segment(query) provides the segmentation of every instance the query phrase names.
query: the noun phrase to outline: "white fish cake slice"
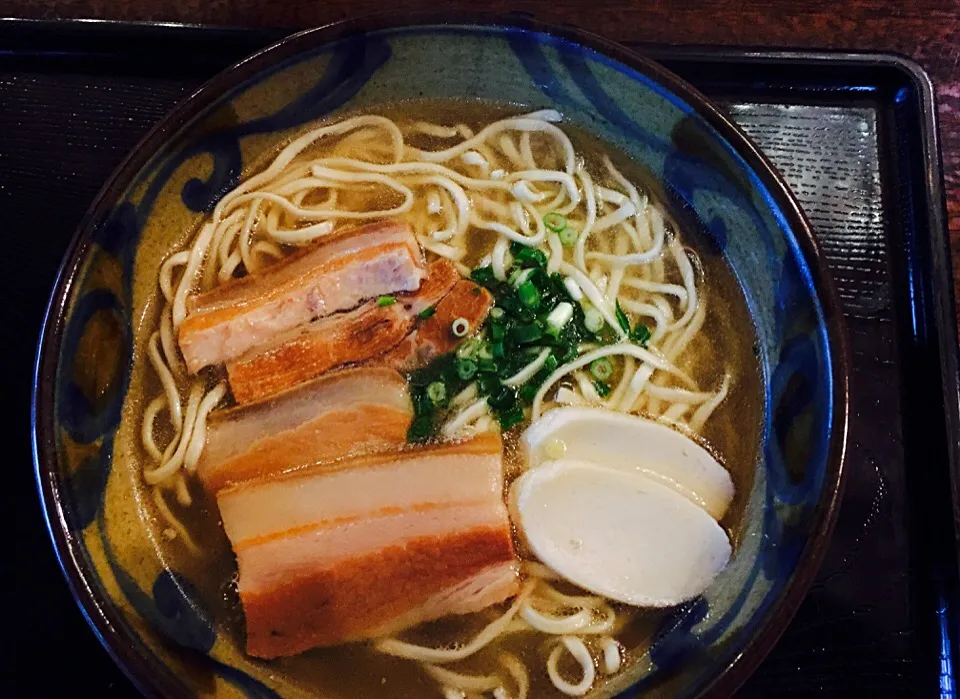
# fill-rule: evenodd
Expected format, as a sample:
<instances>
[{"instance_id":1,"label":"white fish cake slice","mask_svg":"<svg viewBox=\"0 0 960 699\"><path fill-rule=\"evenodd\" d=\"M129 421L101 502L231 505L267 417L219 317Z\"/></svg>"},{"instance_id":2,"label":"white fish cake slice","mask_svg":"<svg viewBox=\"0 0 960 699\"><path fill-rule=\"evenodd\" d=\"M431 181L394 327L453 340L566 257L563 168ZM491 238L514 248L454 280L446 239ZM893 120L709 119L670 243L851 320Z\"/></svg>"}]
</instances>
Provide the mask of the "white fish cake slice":
<instances>
[{"instance_id":1,"label":"white fish cake slice","mask_svg":"<svg viewBox=\"0 0 960 699\"><path fill-rule=\"evenodd\" d=\"M529 465L533 467L547 460L560 457L588 461L596 464L646 476L668 486L702 508L717 520L721 520L734 496L734 487L728 472L708 451L691 439L665 425L649 420L600 408L580 407L561 407L547 413L531 425L523 434L522 441Z\"/></svg>"},{"instance_id":2,"label":"white fish cake slice","mask_svg":"<svg viewBox=\"0 0 960 699\"><path fill-rule=\"evenodd\" d=\"M543 464L527 472L511 486L511 506L514 521L535 556L569 582L602 596L628 604L645 607L666 607L676 605L702 594L728 562L732 550L723 528L704 511L671 489L639 474L602 467L591 463L563 459Z\"/></svg>"}]
</instances>

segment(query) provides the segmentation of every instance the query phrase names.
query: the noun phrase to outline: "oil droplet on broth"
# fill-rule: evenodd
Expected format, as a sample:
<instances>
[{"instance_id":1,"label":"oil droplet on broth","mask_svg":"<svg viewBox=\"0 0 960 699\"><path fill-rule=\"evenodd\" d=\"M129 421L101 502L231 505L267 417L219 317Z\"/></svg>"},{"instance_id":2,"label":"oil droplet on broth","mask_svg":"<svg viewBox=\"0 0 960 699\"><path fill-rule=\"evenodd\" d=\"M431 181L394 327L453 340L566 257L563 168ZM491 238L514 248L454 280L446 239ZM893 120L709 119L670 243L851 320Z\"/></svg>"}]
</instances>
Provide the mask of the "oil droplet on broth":
<instances>
[{"instance_id":1,"label":"oil droplet on broth","mask_svg":"<svg viewBox=\"0 0 960 699\"><path fill-rule=\"evenodd\" d=\"M549 459L556 460L563 457L566 451L566 445L561 439L553 439L545 447L545 454Z\"/></svg>"}]
</instances>

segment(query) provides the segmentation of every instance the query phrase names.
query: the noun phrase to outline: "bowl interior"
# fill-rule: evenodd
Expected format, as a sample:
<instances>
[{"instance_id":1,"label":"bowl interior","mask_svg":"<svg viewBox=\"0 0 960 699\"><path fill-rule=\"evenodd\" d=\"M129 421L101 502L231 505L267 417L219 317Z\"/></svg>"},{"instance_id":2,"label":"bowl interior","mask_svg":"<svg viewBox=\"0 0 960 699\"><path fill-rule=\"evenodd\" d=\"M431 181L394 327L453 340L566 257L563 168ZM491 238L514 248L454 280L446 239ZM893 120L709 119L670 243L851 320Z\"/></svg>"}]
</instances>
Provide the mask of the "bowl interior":
<instances>
[{"instance_id":1,"label":"bowl interior","mask_svg":"<svg viewBox=\"0 0 960 699\"><path fill-rule=\"evenodd\" d=\"M133 412L140 397L127 395L132 376L144 366L133 340L133 326L152 311L153 274L135 271L181 240L261 155L311 121L399 100L464 99L535 108L554 107L577 125L627 153L664 188L660 194L695 220L702 254L725 255L739 280L755 323L765 390L763 444L746 510L744 536L731 564L704 596L672 612L662 624L646 659L621 678L619 688L641 687L655 696L691 696L710 686L762 632L786 621L774 619L787 591L796 599L801 561L816 556L828 529L840 473L836 441L842 439L844 369L838 363L835 309L823 282L806 226L776 178L761 169L746 144L672 77L612 49L599 52L593 39L577 41L530 26L432 25L369 28L362 32L334 28L301 35L223 75L152 134L101 194L68 257L48 315L38 368L35 423L41 487L64 569L100 637L141 686L173 693L188 685L201 694L302 695L304 689L280 667L250 661L214 621L188 570L170 566L138 474L125 456L135 428L122 415Z\"/></svg>"}]
</instances>

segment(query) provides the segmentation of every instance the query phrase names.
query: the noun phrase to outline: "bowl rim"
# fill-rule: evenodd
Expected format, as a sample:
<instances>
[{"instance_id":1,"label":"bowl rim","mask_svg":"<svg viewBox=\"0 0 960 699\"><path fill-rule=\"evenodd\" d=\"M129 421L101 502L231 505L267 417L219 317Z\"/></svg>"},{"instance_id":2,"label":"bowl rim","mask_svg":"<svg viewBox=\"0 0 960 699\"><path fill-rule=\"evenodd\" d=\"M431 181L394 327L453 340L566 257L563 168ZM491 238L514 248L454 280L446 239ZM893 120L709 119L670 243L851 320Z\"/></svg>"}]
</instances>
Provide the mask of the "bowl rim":
<instances>
[{"instance_id":1,"label":"bowl rim","mask_svg":"<svg viewBox=\"0 0 960 699\"><path fill-rule=\"evenodd\" d=\"M831 399L833 410L824 480L825 493L814 510L811 529L791 577L766 614L766 622L701 691L700 697L729 696L743 684L772 648L789 624L817 573L830 540L846 480L845 460L849 411L849 351L841 303L809 221L783 177L747 134L695 87L652 60L620 44L583 29L544 21L526 13L438 11L394 11L354 17L295 33L260 50L214 76L182 100L140 139L97 193L67 247L43 318L34 368L31 408L31 442L35 474L45 522L65 579L88 624L115 663L144 695L161 697L193 694L154 652L142 653L142 644L113 603L101 598L87 582L88 571L77 536L69 531L60 496L54 418L54 383L63 338L65 310L93 235L134 177L184 125L246 80L286 59L358 33L425 26L451 25L524 30L562 38L620 62L682 99L724 139L755 173L781 211L809 269L815 293L823 311L833 386Z\"/></svg>"}]
</instances>

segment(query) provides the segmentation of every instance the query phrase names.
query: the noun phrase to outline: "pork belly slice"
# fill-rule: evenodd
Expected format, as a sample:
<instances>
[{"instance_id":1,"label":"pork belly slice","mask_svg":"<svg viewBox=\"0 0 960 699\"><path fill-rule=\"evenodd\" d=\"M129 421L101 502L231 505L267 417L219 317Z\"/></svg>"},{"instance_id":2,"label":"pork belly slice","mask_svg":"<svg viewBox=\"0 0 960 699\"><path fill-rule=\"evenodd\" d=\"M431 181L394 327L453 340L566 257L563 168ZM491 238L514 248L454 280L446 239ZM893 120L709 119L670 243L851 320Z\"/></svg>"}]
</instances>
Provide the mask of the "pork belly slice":
<instances>
[{"instance_id":1,"label":"pork belly slice","mask_svg":"<svg viewBox=\"0 0 960 699\"><path fill-rule=\"evenodd\" d=\"M483 433L467 441L440 444L388 453L377 453L289 473L285 476L242 483L218 492L218 503L226 532L235 549L292 532L363 519L383 513L396 513L412 508L434 508L450 502L497 501L502 500L501 441L497 433Z\"/></svg>"},{"instance_id":2,"label":"pork belly slice","mask_svg":"<svg viewBox=\"0 0 960 699\"><path fill-rule=\"evenodd\" d=\"M461 280L456 283L453 288L436 307L436 313L424 321L399 344L384 355L380 362L401 371L407 371L420 367L435 358L456 348L463 339L452 335L451 326L456 319L463 318L468 321L472 332L485 321L493 304L493 298L489 291L469 280Z\"/></svg>"},{"instance_id":3,"label":"pork belly slice","mask_svg":"<svg viewBox=\"0 0 960 699\"><path fill-rule=\"evenodd\" d=\"M398 302L412 315L417 316L428 308L437 306L461 278L460 274L451 261L440 258L427 265L427 275L420 287L416 292L401 294L398 298Z\"/></svg>"},{"instance_id":4,"label":"pork belly slice","mask_svg":"<svg viewBox=\"0 0 960 699\"><path fill-rule=\"evenodd\" d=\"M381 307L375 302L368 302L352 312L334 314L280 334L271 341L226 364L231 388L237 403L247 403L286 389L341 365L363 362L383 354L398 344L413 327L417 315L426 308L436 305L453 287L459 277L456 268L445 259L429 264L426 278L417 291L400 297L393 305Z\"/></svg>"},{"instance_id":5,"label":"pork belly slice","mask_svg":"<svg viewBox=\"0 0 960 699\"><path fill-rule=\"evenodd\" d=\"M508 528L479 526L449 535L428 534L301 575L284 585L240 592L247 624L247 654L266 659L296 654L315 647L329 646L377 637L384 631L395 633L414 624L450 615L472 613L516 594L518 586L516 561L502 562L514 555ZM505 565L512 580L505 582L498 575L493 585L485 584L491 567ZM477 586L476 578L488 592L457 592ZM428 604L433 599L445 600L442 606ZM407 625L400 627L394 622L405 618ZM483 600L485 606L477 606L475 600Z\"/></svg>"},{"instance_id":6,"label":"pork belly slice","mask_svg":"<svg viewBox=\"0 0 960 699\"><path fill-rule=\"evenodd\" d=\"M208 419L206 442L196 471L208 491L215 492L228 485L254 478L265 478L314 464L330 463L342 459L389 449L400 449L406 442L406 434L414 414L406 382L396 371L385 368L369 367L344 370L323 376L263 401L212 413Z\"/></svg>"},{"instance_id":7,"label":"pork belly slice","mask_svg":"<svg viewBox=\"0 0 960 699\"><path fill-rule=\"evenodd\" d=\"M288 257L260 273L233 280L189 299L187 317L180 326L178 340L189 371L196 372L203 367L228 361L290 329L316 318L356 307L361 301L381 295L418 290L425 275L422 253L410 227L400 222L384 221L352 229Z\"/></svg>"},{"instance_id":8,"label":"pork belly slice","mask_svg":"<svg viewBox=\"0 0 960 699\"><path fill-rule=\"evenodd\" d=\"M407 334L413 324L412 316L399 304L383 307L368 303L351 312L335 314L280 334L273 341L226 364L231 389L237 402L244 404L284 390L320 375L335 367L376 357L397 345Z\"/></svg>"},{"instance_id":9,"label":"pork belly slice","mask_svg":"<svg viewBox=\"0 0 960 699\"><path fill-rule=\"evenodd\" d=\"M517 593L518 565L502 491L501 443L498 435L483 435L463 442L366 457L308 469L269 480L252 481L219 492L218 500L224 525L239 560L238 588L246 616L248 654L268 658L297 653L310 648L369 638L443 616L473 612Z\"/></svg>"},{"instance_id":10,"label":"pork belly slice","mask_svg":"<svg viewBox=\"0 0 960 699\"><path fill-rule=\"evenodd\" d=\"M421 605L398 617L370 633L370 637L378 637L391 636L413 626L448 615L474 613L514 596L519 592L520 584L519 575L521 563L517 560L494 565L483 570L476 575L458 584L453 585L432 596Z\"/></svg>"}]
</instances>

